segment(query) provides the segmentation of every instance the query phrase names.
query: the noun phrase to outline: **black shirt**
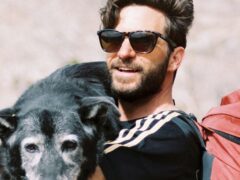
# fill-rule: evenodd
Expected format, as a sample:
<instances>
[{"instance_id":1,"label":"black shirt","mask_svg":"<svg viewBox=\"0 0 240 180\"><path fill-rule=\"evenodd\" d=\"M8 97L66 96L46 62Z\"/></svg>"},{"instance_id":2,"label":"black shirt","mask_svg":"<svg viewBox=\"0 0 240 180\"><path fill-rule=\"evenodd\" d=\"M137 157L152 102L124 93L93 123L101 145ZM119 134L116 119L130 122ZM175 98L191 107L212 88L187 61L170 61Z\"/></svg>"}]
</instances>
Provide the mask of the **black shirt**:
<instances>
[{"instance_id":1,"label":"black shirt","mask_svg":"<svg viewBox=\"0 0 240 180\"><path fill-rule=\"evenodd\" d=\"M105 148L105 154L100 164L100 165L107 180L182 180L195 180L200 164L200 149L198 143L194 141L194 137L190 132L187 136L176 124L175 121L179 121L181 114L173 111L164 111L157 114L150 115L146 117L125 122L121 122L122 128L117 139L106 143Z\"/></svg>"}]
</instances>

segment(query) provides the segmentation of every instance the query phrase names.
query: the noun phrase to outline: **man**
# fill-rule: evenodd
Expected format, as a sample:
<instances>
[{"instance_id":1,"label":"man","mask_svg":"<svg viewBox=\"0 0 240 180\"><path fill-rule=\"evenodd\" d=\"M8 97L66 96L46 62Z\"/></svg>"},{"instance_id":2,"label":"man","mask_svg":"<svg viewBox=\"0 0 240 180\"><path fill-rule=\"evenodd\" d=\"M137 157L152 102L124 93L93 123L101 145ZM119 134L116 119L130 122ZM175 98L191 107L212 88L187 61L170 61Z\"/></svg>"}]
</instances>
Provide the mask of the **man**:
<instances>
[{"instance_id":1,"label":"man","mask_svg":"<svg viewBox=\"0 0 240 180\"><path fill-rule=\"evenodd\" d=\"M182 61L184 55L186 44L186 36L193 20L193 4L192 0L108 0L106 6L101 9L101 16L104 29L98 32L102 49L107 52L107 66L109 70L111 78L111 89L118 99L118 105L121 116L122 129L117 139L106 143L105 154L100 166L104 175L107 180L166 180L170 179L185 180L190 180L197 179L197 175L199 168L200 158L199 146L191 133L186 137L175 121L181 121L181 118L186 118L186 115L179 115L178 110L174 103L172 95L172 88L176 73Z\"/></svg>"}]
</instances>

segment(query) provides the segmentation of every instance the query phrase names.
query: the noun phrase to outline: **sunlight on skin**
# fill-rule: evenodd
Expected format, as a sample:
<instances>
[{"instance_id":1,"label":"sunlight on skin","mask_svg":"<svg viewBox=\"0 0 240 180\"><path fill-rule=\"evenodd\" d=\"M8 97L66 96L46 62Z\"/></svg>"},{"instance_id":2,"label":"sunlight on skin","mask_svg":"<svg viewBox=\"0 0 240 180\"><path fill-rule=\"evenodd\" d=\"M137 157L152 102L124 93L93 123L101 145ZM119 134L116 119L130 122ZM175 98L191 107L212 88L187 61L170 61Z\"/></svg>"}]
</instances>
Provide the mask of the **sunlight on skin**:
<instances>
[{"instance_id":1,"label":"sunlight on skin","mask_svg":"<svg viewBox=\"0 0 240 180\"><path fill-rule=\"evenodd\" d=\"M98 166L97 166L94 173L88 180L106 180L104 176L100 167Z\"/></svg>"}]
</instances>

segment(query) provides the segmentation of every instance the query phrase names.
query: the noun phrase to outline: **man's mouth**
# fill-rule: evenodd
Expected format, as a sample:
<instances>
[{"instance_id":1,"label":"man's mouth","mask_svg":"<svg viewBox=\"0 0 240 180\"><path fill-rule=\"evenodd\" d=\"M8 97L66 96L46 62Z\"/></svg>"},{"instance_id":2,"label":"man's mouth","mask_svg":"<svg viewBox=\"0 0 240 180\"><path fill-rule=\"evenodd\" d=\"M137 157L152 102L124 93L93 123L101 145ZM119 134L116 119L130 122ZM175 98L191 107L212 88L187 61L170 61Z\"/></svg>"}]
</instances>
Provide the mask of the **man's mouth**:
<instances>
[{"instance_id":1,"label":"man's mouth","mask_svg":"<svg viewBox=\"0 0 240 180\"><path fill-rule=\"evenodd\" d=\"M140 70L126 67L117 67L116 69L121 72L132 73L133 73L140 72L138 71Z\"/></svg>"}]
</instances>

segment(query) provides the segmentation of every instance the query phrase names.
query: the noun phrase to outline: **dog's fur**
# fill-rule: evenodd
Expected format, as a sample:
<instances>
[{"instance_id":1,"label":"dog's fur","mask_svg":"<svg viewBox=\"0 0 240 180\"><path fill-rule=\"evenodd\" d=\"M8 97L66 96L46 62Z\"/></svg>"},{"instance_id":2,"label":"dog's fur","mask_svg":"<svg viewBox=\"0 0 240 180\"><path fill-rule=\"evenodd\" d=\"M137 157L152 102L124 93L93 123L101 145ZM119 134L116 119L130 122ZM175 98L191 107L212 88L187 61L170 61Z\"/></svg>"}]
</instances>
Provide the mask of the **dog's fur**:
<instances>
[{"instance_id":1,"label":"dog's fur","mask_svg":"<svg viewBox=\"0 0 240 180\"><path fill-rule=\"evenodd\" d=\"M48 77L31 86L18 100L13 107L0 111L0 136L2 143L0 150L0 179L56 180L64 180L87 179L94 171L102 152L104 140L114 138L118 132L118 122L119 114L109 89L109 79L105 63L99 62L68 66L58 70Z\"/></svg>"}]
</instances>

